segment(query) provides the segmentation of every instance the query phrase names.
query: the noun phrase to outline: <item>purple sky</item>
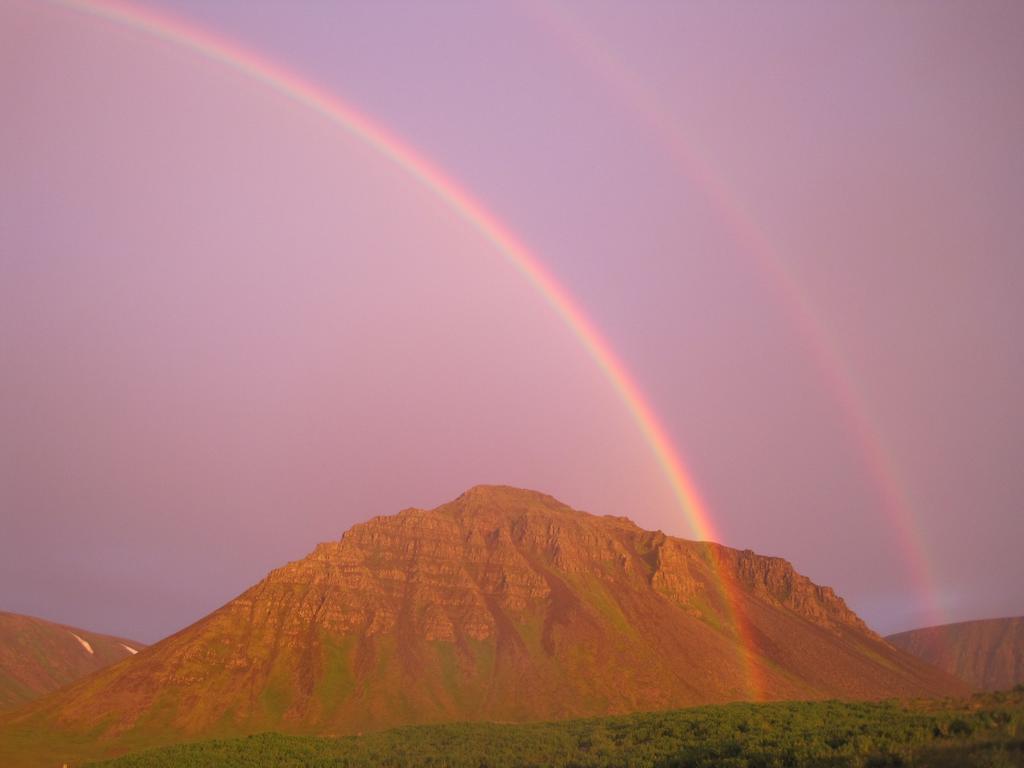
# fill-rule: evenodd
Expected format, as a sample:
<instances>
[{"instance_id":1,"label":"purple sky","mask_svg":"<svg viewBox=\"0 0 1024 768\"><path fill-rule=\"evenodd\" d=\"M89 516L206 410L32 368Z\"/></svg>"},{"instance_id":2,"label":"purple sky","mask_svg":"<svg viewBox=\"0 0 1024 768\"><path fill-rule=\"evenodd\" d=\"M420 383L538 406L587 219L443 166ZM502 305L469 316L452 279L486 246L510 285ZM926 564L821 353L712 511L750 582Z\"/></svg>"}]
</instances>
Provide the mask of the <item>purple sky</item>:
<instances>
[{"instance_id":1,"label":"purple sky","mask_svg":"<svg viewBox=\"0 0 1024 768\"><path fill-rule=\"evenodd\" d=\"M642 386L706 495L723 543L785 557L817 582L833 585L874 628L887 633L926 623L1024 613L1024 471L1024 343L1024 141L1024 6L1017 2L548 4L219 2L166 0L158 5L302 73L387 126L458 180L526 242L587 311ZM190 51L47 2L4 1L0 14L0 607L151 642L199 618L278 566L372 515L439 503L482 481L534 487L594 513L626 514L644 527L691 535L651 452L599 370L540 295L491 245L392 161L277 92ZM877 479L880 464L905 502L902 534Z\"/></svg>"}]
</instances>

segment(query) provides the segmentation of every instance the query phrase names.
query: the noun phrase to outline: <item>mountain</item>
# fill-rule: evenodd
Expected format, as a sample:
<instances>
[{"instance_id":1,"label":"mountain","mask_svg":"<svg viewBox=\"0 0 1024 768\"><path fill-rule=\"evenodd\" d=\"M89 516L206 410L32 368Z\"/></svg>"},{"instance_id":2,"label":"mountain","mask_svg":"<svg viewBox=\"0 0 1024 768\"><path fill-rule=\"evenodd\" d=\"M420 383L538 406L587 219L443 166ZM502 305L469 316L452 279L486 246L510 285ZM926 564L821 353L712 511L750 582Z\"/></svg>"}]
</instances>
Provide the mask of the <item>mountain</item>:
<instances>
[{"instance_id":1,"label":"mountain","mask_svg":"<svg viewBox=\"0 0 1024 768\"><path fill-rule=\"evenodd\" d=\"M1015 617L963 622L908 631L889 636L885 638L899 648L964 680L977 690L991 691L1008 689L1024 682L1024 617Z\"/></svg>"},{"instance_id":2,"label":"mountain","mask_svg":"<svg viewBox=\"0 0 1024 768\"><path fill-rule=\"evenodd\" d=\"M405 724L462 720L533 721L749 699L884 698L966 693L965 685L893 647L871 631L830 588L815 585L782 559L645 531L623 517L600 517L576 511L547 495L501 486L480 486L433 510L410 509L353 526L340 540L322 544L306 557L281 568L204 619L115 666L20 711L6 727L53 737L57 731L133 746L273 730L297 733L347 734Z\"/></svg>"},{"instance_id":3,"label":"mountain","mask_svg":"<svg viewBox=\"0 0 1024 768\"><path fill-rule=\"evenodd\" d=\"M14 613L0 612L0 710L12 709L128 657L145 646L137 642L109 636Z\"/></svg>"}]
</instances>

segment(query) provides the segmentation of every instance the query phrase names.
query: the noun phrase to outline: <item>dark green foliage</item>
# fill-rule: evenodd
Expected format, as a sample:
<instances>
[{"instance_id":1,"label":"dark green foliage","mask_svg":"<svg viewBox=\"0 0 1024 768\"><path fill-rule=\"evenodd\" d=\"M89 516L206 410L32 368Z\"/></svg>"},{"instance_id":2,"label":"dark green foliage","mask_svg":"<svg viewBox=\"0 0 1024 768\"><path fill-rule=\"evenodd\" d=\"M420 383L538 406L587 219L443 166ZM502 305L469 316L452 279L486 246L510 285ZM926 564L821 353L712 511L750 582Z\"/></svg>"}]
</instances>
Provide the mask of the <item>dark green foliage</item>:
<instances>
[{"instance_id":1,"label":"dark green foliage","mask_svg":"<svg viewBox=\"0 0 1024 768\"><path fill-rule=\"evenodd\" d=\"M416 766L422 768L509 768L517 766L676 768L811 768L925 766L932 768L1008 768L1024 766L1024 690L982 695L967 701L897 703L794 702L763 704L739 704L541 724L458 724L412 727L359 736L332 738L262 734L242 739L204 742L160 749L103 763L104 768L226 768L261 766L280 768L343 768Z\"/></svg>"}]
</instances>

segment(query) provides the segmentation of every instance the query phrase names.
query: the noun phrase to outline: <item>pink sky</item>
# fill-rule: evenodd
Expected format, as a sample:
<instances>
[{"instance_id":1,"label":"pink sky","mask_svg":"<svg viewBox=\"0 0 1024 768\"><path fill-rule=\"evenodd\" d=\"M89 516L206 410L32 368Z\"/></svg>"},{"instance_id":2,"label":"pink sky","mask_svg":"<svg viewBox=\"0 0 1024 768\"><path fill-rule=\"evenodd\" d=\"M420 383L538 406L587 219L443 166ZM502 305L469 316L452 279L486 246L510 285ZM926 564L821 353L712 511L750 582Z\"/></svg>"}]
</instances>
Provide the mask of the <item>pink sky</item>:
<instances>
[{"instance_id":1,"label":"pink sky","mask_svg":"<svg viewBox=\"0 0 1024 768\"><path fill-rule=\"evenodd\" d=\"M1024 181L1024 93L1019 85L1024 12L1017 3L567 4L554 14L534 5L168 2L157 5L290 67L372 116L457 179L526 242L586 310L643 387L704 492L724 543L785 557L818 582L832 585L880 632L929 622L1023 613L1021 541L1024 355L1020 344ZM0 8L0 467L0 607L151 641L197 619L279 565L372 515L439 503L482 481L544 489L579 509L621 515L680 536L692 535L650 450L606 380L553 310L495 248L403 170L362 142L261 84L185 49L56 5L13 0ZM822 339L907 506L895 524L834 382L821 373ZM794 286L816 330L807 333L765 262ZM678 161L682 146L715 184Z\"/></svg>"}]
</instances>

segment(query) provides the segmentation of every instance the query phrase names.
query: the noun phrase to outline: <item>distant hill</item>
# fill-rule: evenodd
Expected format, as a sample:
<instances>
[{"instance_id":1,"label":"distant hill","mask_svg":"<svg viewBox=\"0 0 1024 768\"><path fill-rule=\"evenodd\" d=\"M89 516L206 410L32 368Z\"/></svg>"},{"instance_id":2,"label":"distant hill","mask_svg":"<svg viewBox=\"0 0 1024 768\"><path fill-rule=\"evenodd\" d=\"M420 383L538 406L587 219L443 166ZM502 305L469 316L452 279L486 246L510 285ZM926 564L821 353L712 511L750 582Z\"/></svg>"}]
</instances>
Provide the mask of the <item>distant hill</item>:
<instances>
[{"instance_id":1,"label":"distant hill","mask_svg":"<svg viewBox=\"0 0 1024 768\"><path fill-rule=\"evenodd\" d=\"M12 709L123 659L146 646L137 642L109 636L28 616L0 611L0 710Z\"/></svg>"},{"instance_id":2,"label":"distant hill","mask_svg":"<svg viewBox=\"0 0 1024 768\"><path fill-rule=\"evenodd\" d=\"M600 517L576 511L545 494L500 486L480 486L433 510L410 509L353 526L340 540L319 545L309 556L271 572L264 580L202 620L113 667L19 711L4 728L50 746L61 732L77 744L95 738L106 753L182 740L263 732L347 734L406 724L480 720L515 722L562 719L758 698L785 699L920 697L965 694L966 685L888 644L869 629L830 588L815 585L784 560L643 530L624 517Z\"/></svg>"},{"instance_id":3,"label":"distant hill","mask_svg":"<svg viewBox=\"0 0 1024 768\"><path fill-rule=\"evenodd\" d=\"M918 629L892 635L885 638L897 647L966 681L975 689L990 691L1007 689L1024 682L1024 617L1007 618L971 621Z\"/></svg>"}]
</instances>

